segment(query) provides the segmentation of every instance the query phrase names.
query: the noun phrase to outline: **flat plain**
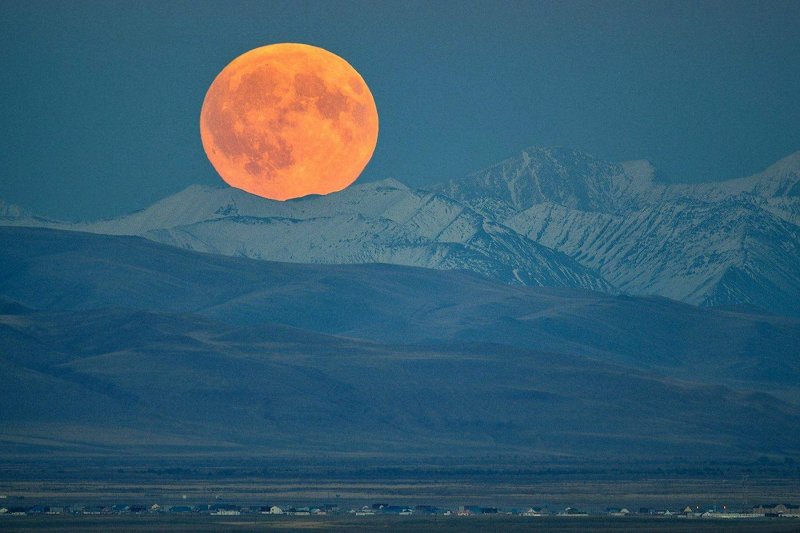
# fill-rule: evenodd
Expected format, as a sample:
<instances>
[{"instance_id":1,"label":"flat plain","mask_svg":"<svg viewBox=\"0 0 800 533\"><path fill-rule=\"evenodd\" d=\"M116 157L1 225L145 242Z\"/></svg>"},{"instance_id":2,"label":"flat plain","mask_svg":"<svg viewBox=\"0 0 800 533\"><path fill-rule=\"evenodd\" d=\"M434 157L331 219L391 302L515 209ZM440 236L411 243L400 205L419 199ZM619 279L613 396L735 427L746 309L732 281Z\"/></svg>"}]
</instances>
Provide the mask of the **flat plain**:
<instances>
[{"instance_id":1,"label":"flat plain","mask_svg":"<svg viewBox=\"0 0 800 533\"><path fill-rule=\"evenodd\" d=\"M404 531L413 532L438 531L468 532L475 531L511 532L528 531L569 533L588 531L609 532L646 531L656 533L676 533L683 532L722 533L755 532L786 533L800 531L800 520L781 519L716 520L638 517L613 518L601 517L528 517L506 516L476 517L406 517L384 516L358 517L345 516L310 518L306 517L280 517L261 515L232 517L146 515L142 516L74 516L6 517L0 523L0 528L7 531L46 531L50 532L85 531L140 531L205 532L252 531L321 532L340 531Z\"/></svg>"}]
</instances>

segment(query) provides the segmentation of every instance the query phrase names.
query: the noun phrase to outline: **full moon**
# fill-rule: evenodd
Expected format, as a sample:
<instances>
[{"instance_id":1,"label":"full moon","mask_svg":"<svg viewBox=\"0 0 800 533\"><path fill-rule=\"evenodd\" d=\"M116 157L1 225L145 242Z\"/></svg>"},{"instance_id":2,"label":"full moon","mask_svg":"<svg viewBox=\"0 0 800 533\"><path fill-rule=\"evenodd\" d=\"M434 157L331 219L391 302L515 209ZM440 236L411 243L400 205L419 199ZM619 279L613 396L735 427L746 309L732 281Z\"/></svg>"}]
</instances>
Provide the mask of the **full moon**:
<instances>
[{"instance_id":1,"label":"full moon","mask_svg":"<svg viewBox=\"0 0 800 533\"><path fill-rule=\"evenodd\" d=\"M209 88L203 103L200 120L201 139L206 155L223 180L232 186L266 198L284 200L312 194L324 195L344 189L356 180L372 157L378 137L378 114L372 94L359 73L344 59L324 49L304 44L280 43L254 49L237 57L220 72Z\"/></svg>"}]
</instances>

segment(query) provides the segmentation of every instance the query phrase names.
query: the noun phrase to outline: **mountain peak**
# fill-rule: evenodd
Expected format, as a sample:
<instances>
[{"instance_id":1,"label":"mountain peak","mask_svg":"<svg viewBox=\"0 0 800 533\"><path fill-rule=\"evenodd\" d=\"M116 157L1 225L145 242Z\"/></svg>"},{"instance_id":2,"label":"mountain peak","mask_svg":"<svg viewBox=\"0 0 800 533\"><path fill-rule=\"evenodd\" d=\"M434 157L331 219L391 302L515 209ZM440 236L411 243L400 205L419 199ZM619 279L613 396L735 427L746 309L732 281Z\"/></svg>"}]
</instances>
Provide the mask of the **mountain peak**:
<instances>
[{"instance_id":1,"label":"mountain peak","mask_svg":"<svg viewBox=\"0 0 800 533\"><path fill-rule=\"evenodd\" d=\"M761 175L770 176L777 176L784 177L800 175L800 150L799 150L783 158L771 165L761 173Z\"/></svg>"},{"instance_id":2,"label":"mountain peak","mask_svg":"<svg viewBox=\"0 0 800 533\"><path fill-rule=\"evenodd\" d=\"M394 178L385 178L385 179L358 184L353 187L363 190L367 190L371 189L378 190L382 190L386 189L391 190L402 190L407 191L411 189L408 186Z\"/></svg>"},{"instance_id":3,"label":"mountain peak","mask_svg":"<svg viewBox=\"0 0 800 533\"><path fill-rule=\"evenodd\" d=\"M606 196L613 195L619 186L615 177L624 176L624 170L620 165L604 161L582 151L558 147L532 147L524 150L518 155L458 180L451 181L441 186L440 190L451 197L469 202L480 197L490 197L501 201L520 211L541 203L551 203L584 210L597 210L608 203Z\"/></svg>"},{"instance_id":4,"label":"mountain peak","mask_svg":"<svg viewBox=\"0 0 800 533\"><path fill-rule=\"evenodd\" d=\"M578 162L585 161L598 161L593 155L576 149L566 148L558 146L532 146L522 150L516 154L503 160L484 168L469 174L469 176L473 176L491 171L494 169L510 166L515 166L532 167L546 164L567 165L573 165Z\"/></svg>"}]
</instances>

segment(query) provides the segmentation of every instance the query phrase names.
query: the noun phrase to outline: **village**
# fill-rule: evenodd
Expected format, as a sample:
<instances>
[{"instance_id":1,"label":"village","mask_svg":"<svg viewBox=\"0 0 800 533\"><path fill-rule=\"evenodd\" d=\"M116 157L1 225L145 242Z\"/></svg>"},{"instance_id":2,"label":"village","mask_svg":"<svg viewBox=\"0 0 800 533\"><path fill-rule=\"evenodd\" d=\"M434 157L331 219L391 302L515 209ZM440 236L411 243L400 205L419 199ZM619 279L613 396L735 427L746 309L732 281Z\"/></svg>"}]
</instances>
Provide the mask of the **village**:
<instances>
[{"instance_id":1,"label":"village","mask_svg":"<svg viewBox=\"0 0 800 533\"><path fill-rule=\"evenodd\" d=\"M375 503L358 507L342 507L336 504L326 504L298 507L273 505L245 506L229 503L186 505L161 505L157 503L146 505L120 503L112 505L49 505L37 504L29 506L18 505L0 508L0 516L9 519L16 516L45 515L204 515L212 516L277 515L284 517L301 516L347 515L368 517L377 515L464 517L495 515L510 515L526 517L575 517L603 516L620 518L642 516L684 519L740 519L773 518L800 519L800 505L781 503L760 504L750 508L733 510L726 505L714 506L710 508L689 505L678 509L662 509L643 507L633 510L623 507L609 507L604 510L583 510L573 507L554 509L545 507L509 508L463 505L451 508L422 504L412 506Z\"/></svg>"}]
</instances>

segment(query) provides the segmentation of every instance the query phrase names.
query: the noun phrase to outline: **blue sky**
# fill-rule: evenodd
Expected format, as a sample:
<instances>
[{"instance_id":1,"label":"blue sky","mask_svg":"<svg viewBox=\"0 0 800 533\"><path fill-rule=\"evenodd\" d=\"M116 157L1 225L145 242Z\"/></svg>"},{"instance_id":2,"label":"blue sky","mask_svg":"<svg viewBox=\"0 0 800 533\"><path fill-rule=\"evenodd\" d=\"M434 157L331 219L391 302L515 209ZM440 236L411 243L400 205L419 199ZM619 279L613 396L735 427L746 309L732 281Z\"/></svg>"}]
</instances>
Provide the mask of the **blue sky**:
<instances>
[{"instance_id":1,"label":"blue sky","mask_svg":"<svg viewBox=\"0 0 800 533\"><path fill-rule=\"evenodd\" d=\"M0 197L50 216L74 219L111 216L138 209L194 183L222 183L203 154L197 127L202 97L216 74L233 58L249 49L276 42L302 42L324 47L347 59L369 83L379 108L381 130L377 149L361 180L394 177L415 186L458 176L488 165L532 145L574 147L608 160L648 159L671 181L715 180L751 174L800 148L800 2L673 1L597 2L406 2L59 2L6 0L0 4L0 45L2 108L0 131L4 160Z\"/></svg>"}]
</instances>

